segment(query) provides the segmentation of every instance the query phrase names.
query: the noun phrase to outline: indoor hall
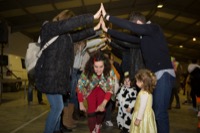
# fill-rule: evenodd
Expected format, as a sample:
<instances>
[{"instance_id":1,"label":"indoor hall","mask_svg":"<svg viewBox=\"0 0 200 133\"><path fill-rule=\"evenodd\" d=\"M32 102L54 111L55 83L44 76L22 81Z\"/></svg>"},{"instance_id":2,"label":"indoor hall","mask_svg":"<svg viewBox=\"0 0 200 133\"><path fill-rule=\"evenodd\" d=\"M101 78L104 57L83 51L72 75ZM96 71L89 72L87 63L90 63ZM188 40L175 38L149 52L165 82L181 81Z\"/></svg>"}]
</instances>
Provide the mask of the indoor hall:
<instances>
[{"instance_id":1,"label":"indoor hall","mask_svg":"<svg viewBox=\"0 0 200 133\"><path fill-rule=\"evenodd\" d=\"M153 23L159 24L162 29L167 41L170 54L186 68L189 60L196 59L196 58L200 59L200 37L199 39L200 31L200 7L199 9L200 1L198 0L151 0L53 0L49 1L35 0L0 0L0 20L1 24L0 31L5 31L0 33L0 44L1 54L16 57L18 57L18 63L24 62L24 59L29 42L36 42L38 39L40 30L43 23L47 20L51 21L53 17L63 10L68 9L72 11L77 15L88 13L94 14L99 8L102 1L108 14L124 19L128 19L129 14L132 10L140 12L145 15L145 17ZM2 101L0 107L0 132L5 133L25 133L29 132L38 133L42 133L49 109L49 105L40 105L37 103L36 92L34 92L34 104L28 107L27 97L24 93L24 90L17 90L17 92L3 92L2 97ZM192 104L186 105L181 105L181 109L173 109L169 110L171 131L173 133L193 133L197 132L197 113L192 110ZM78 122L78 128L74 129L74 132L88 132L87 122L85 120ZM116 126L116 119L115 121L116 112L114 112L113 117L114 127L108 129L104 124L102 132L120 132ZM125 31L113 25L113 29L120 31ZM21 81L27 80L26 73L24 77L17 77L23 80ZM181 101L182 103L185 99L180 92ZM114 54L120 53L119 50L112 50ZM45 96L43 94L44 102L48 103ZM22 64L23 69L25 72L25 68ZM16 82L16 77L13 78ZM11 65L15 67L18 65ZM9 71L7 71L9 75Z\"/></svg>"}]
</instances>

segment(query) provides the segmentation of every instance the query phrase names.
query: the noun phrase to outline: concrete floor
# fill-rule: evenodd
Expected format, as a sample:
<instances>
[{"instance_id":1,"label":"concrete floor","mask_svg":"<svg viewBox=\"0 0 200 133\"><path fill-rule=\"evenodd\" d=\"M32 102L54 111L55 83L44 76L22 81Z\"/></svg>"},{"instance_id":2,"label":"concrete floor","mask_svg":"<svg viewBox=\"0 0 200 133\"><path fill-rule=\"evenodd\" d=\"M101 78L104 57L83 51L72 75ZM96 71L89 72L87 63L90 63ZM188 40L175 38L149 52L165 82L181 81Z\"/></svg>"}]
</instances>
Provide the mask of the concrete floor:
<instances>
[{"instance_id":1,"label":"concrete floor","mask_svg":"<svg viewBox=\"0 0 200 133\"><path fill-rule=\"evenodd\" d=\"M9 92L3 93L2 98L2 102L0 106L0 133L43 133L45 122L49 109L49 105L39 105L37 102L36 93L34 90L34 98L33 105L29 106L28 106L24 91L22 90L18 92ZM199 132L197 128L197 112L191 109L192 105L190 104L187 105L183 105L182 104L181 109L176 109L172 108L169 112L170 120L170 129L171 127L170 133L197 133ZM80 120L82 121L78 121L78 127L72 131L74 132L72 133L89 133L86 120ZM103 125L101 133L118 133L120 132L116 126L115 117L116 112L114 112L113 117L114 127L105 127L107 126ZM181 104L183 102L185 98L184 97L180 91ZM47 102L46 97L47 96L43 95L44 102L48 103Z\"/></svg>"}]
</instances>

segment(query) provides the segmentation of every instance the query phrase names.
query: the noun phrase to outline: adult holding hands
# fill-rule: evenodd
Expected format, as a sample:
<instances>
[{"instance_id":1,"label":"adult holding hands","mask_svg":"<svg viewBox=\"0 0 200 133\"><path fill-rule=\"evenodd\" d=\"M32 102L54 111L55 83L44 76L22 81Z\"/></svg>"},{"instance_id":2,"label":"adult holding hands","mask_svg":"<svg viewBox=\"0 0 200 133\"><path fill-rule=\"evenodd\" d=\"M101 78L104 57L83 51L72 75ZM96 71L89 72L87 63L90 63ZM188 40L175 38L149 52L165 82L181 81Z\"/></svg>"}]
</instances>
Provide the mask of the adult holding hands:
<instances>
[{"instance_id":1,"label":"adult holding hands","mask_svg":"<svg viewBox=\"0 0 200 133\"><path fill-rule=\"evenodd\" d=\"M45 126L44 133L61 133L60 126L60 120L62 111L64 107L63 100L63 95L66 95L70 90L70 82L71 70L73 69L74 51L74 43L83 40L95 34L96 30L100 29L100 23L93 27L92 27L94 19L99 19L101 13L100 9L94 14L86 14L75 16L73 12L69 10L65 10L57 15L50 21L44 24L41 28L40 34L41 42L41 49L52 37L59 36L50 46L45 49L40 57L37 62L35 69L35 74L36 80L35 78L36 87L42 92L46 94L48 101L50 105L50 111L47 117ZM75 32L71 32L80 27L82 27L82 30ZM91 27L86 29L86 25Z\"/></svg>"},{"instance_id":2,"label":"adult holding hands","mask_svg":"<svg viewBox=\"0 0 200 133\"><path fill-rule=\"evenodd\" d=\"M157 127L158 133L169 133L169 125L168 110L171 93L172 88L175 80L175 73L171 62L166 40L165 39L164 35L159 25L150 23L151 24L147 24L146 21L145 17L140 13L136 12L131 12L129 20L121 19L107 14L104 8L103 4L101 4L101 8L102 14L105 19L105 20L110 22L114 25L116 25L124 29L126 29L136 34L132 35L130 34L126 34L122 32L118 32L111 29L106 28L105 24L103 22L101 25L103 30L110 35L124 41L135 43L140 43L145 65L147 69L149 69L156 74L157 80L157 84L155 89L153 93L153 107L155 114L157 125ZM140 129L143 130L145 129Z\"/></svg>"}]
</instances>

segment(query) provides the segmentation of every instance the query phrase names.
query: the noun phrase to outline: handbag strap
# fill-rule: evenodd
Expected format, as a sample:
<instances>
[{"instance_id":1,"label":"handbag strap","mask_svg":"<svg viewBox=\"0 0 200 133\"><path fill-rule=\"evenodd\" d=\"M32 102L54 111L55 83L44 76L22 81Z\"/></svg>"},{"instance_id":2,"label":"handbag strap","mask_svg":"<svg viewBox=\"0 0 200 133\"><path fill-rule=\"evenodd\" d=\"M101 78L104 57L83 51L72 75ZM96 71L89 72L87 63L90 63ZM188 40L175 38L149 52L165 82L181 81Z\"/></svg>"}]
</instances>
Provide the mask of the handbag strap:
<instances>
[{"instance_id":1,"label":"handbag strap","mask_svg":"<svg viewBox=\"0 0 200 133\"><path fill-rule=\"evenodd\" d=\"M54 36L56 37L51 38L42 48L39 52L37 56L39 58L41 55L43 51L44 50L54 42L59 36ZM40 41L40 36L39 39ZM38 42L39 42L39 41L38 40Z\"/></svg>"}]
</instances>

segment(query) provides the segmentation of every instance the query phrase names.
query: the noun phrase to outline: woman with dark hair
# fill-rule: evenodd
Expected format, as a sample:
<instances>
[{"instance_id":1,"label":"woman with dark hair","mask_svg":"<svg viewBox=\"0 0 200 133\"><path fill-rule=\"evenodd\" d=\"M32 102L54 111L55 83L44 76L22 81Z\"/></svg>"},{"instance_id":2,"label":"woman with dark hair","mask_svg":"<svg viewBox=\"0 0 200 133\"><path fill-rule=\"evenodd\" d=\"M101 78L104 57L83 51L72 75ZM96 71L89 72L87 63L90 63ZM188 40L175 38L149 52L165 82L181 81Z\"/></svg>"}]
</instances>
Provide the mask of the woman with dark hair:
<instances>
[{"instance_id":1,"label":"woman with dark hair","mask_svg":"<svg viewBox=\"0 0 200 133\"><path fill-rule=\"evenodd\" d=\"M68 10L64 10L55 17L54 16L53 21L45 23L42 27L40 32L41 44L41 49L52 37L59 36L53 43L44 50L42 54L38 60L35 68L36 72L36 86L41 92L45 93L50 104L50 111L47 117L46 122L45 129L44 133L60 133L60 118L62 111L64 107L63 100L63 95L65 95L69 92L70 88L70 77L72 72L74 59L74 43L85 39L95 34L95 31L100 28L100 24L94 27L90 26L93 24L94 19L99 19L101 10L99 10L95 15L91 14L85 14L77 16L74 16L74 13ZM82 30L76 30L81 27L82 27ZM88 27L87 29L84 27Z\"/></svg>"},{"instance_id":2,"label":"woman with dark hair","mask_svg":"<svg viewBox=\"0 0 200 133\"><path fill-rule=\"evenodd\" d=\"M71 83L70 98L68 97L64 97L64 103L65 107L64 107L62 115L63 129L67 130L68 131L76 127L76 123L75 120L79 119L80 115L84 113L83 112L79 110L79 106L77 97L76 92L76 85L77 87L78 80L85 66L85 64L89 59L89 55L88 51L92 52L91 48L95 47L94 51L95 50L97 49L95 48L100 46L98 45L105 45L106 38L95 38L97 39L85 40L78 42L76 42L74 46L74 51L75 55L72 73L71 76Z\"/></svg>"},{"instance_id":3,"label":"woman with dark hair","mask_svg":"<svg viewBox=\"0 0 200 133\"><path fill-rule=\"evenodd\" d=\"M108 101L109 101L112 94L113 88L115 84L115 76L114 71L111 70L111 65L109 60L102 52L99 52L92 54L86 65L84 72L82 73L80 78L78 82L77 89L78 99L80 107L80 110L87 112L83 102L86 98L88 107L87 111L88 115L88 123L89 129L91 133L99 133L100 131L100 125L102 124L105 112L105 107Z\"/></svg>"}]
</instances>

